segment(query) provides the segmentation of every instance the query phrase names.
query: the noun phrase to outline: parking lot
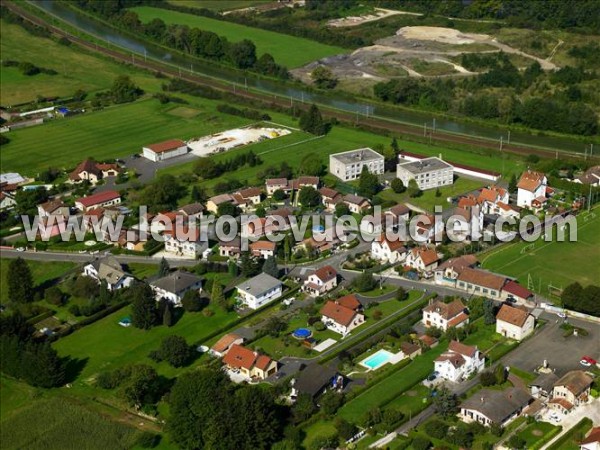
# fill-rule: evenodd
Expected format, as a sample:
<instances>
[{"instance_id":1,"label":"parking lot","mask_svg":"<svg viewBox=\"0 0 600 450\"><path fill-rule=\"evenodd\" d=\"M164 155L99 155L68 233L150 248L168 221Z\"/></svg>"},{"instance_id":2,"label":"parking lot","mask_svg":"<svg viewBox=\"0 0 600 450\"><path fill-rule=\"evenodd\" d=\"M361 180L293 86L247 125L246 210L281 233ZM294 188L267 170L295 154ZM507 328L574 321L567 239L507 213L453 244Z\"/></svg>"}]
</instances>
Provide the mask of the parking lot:
<instances>
[{"instance_id":1,"label":"parking lot","mask_svg":"<svg viewBox=\"0 0 600 450\"><path fill-rule=\"evenodd\" d=\"M544 360L548 361L549 367L556 370L557 375L561 376L569 370L586 369L579 361L585 355L598 360L600 351L600 324L569 318L570 323L587 331L587 336L577 336L563 337L564 330L560 328L561 320L556 315L545 313L541 318L548 321L534 337L526 341L512 352L505 357L505 364L530 372L542 365Z\"/></svg>"}]
</instances>

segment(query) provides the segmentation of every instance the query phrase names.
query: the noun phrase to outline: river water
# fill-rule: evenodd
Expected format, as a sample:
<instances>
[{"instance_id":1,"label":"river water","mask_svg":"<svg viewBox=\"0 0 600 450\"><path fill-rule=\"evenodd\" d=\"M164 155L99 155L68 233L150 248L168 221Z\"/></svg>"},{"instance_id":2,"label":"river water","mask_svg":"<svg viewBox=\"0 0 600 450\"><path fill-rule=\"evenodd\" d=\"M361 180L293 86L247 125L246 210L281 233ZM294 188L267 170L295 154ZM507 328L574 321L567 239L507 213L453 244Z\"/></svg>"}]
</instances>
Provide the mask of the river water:
<instances>
[{"instance_id":1,"label":"river water","mask_svg":"<svg viewBox=\"0 0 600 450\"><path fill-rule=\"evenodd\" d=\"M426 123L429 130L433 125L433 115L401 110L390 107L375 106L364 102L332 97L302 90L302 88L255 77L250 74L244 74L226 70L193 58L188 58L178 53L171 53L166 49L112 28L62 4L51 0L36 0L31 2L45 11L77 28L114 45L143 57L160 61L179 67L183 71L187 71L220 79L256 90L290 98L295 101L313 102L349 112L377 117L423 127ZM589 152L589 143L563 137L539 136L521 131L512 130L510 134L510 143L579 153ZM507 130L493 127L455 121L436 116L434 128L447 132L475 136L500 142L500 137L506 143L509 137Z\"/></svg>"}]
</instances>

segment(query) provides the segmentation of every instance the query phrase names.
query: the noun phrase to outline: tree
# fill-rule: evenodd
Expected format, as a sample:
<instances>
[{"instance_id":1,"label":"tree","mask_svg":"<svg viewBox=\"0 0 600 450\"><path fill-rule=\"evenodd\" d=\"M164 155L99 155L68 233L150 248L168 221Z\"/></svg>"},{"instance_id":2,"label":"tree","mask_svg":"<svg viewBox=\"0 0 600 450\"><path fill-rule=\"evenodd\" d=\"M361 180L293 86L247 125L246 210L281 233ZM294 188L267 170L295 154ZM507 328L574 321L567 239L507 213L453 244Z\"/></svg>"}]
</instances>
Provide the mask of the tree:
<instances>
[{"instance_id":1,"label":"tree","mask_svg":"<svg viewBox=\"0 0 600 450\"><path fill-rule=\"evenodd\" d=\"M246 277L250 277L259 274L261 266L250 254L249 252L245 251L241 253L240 262L240 268L242 275Z\"/></svg>"},{"instance_id":2,"label":"tree","mask_svg":"<svg viewBox=\"0 0 600 450\"><path fill-rule=\"evenodd\" d=\"M330 68L322 65L318 65L311 73L311 78L317 87L323 89L333 89L338 84L338 80L333 73Z\"/></svg>"},{"instance_id":3,"label":"tree","mask_svg":"<svg viewBox=\"0 0 600 450\"><path fill-rule=\"evenodd\" d=\"M168 275L170 271L170 266L167 260L163 257L162 257L160 261L158 273L158 277L164 277Z\"/></svg>"},{"instance_id":4,"label":"tree","mask_svg":"<svg viewBox=\"0 0 600 450\"><path fill-rule=\"evenodd\" d=\"M419 436L413 438L411 442L410 447L414 450L427 450L432 447L431 446L431 441L423 437Z\"/></svg>"},{"instance_id":5,"label":"tree","mask_svg":"<svg viewBox=\"0 0 600 450\"><path fill-rule=\"evenodd\" d=\"M356 434L357 430L356 426L350 423L346 420L340 417L339 417L334 420L334 425L340 437L346 441L353 437Z\"/></svg>"},{"instance_id":6,"label":"tree","mask_svg":"<svg viewBox=\"0 0 600 450\"><path fill-rule=\"evenodd\" d=\"M207 199L206 191L205 190L200 188L196 185L195 184L192 188L190 195L192 201L195 202L202 203L206 201Z\"/></svg>"},{"instance_id":7,"label":"tree","mask_svg":"<svg viewBox=\"0 0 600 450\"><path fill-rule=\"evenodd\" d=\"M496 323L495 306L493 300L485 299L483 303L483 308L484 322L486 325L490 325Z\"/></svg>"},{"instance_id":8,"label":"tree","mask_svg":"<svg viewBox=\"0 0 600 450\"><path fill-rule=\"evenodd\" d=\"M182 299L182 306L186 312L197 312L202 310L206 305L206 300L201 298L199 293L195 290L188 290L184 295Z\"/></svg>"},{"instance_id":9,"label":"tree","mask_svg":"<svg viewBox=\"0 0 600 450\"><path fill-rule=\"evenodd\" d=\"M154 293L150 287L150 286L145 283L141 283L134 285L131 289L131 295L132 299L131 304L131 309L132 313L131 317L133 326L142 329L149 329L156 324L158 316L157 315L156 302L154 298Z\"/></svg>"},{"instance_id":10,"label":"tree","mask_svg":"<svg viewBox=\"0 0 600 450\"><path fill-rule=\"evenodd\" d=\"M394 193L398 194L402 193L406 191L406 188L403 182L400 178L394 178L391 183L391 187L394 192Z\"/></svg>"},{"instance_id":11,"label":"tree","mask_svg":"<svg viewBox=\"0 0 600 450\"><path fill-rule=\"evenodd\" d=\"M435 195L435 197L439 197L437 198L441 197L442 194L440 189L438 188L436 188Z\"/></svg>"},{"instance_id":12,"label":"tree","mask_svg":"<svg viewBox=\"0 0 600 450\"><path fill-rule=\"evenodd\" d=\"M525 448L526 444L526 443L525 439L521 437L517 434L513 434L509 439L508 441L508 445L511 449L518 450Z\"/></svg>"},{"instance_id":13,"label":"tree","mask_svg":"<svg viewBox=\"0 0 600 450\"><path fill-rule=\"evenodd\" d=\"M71 289L72 294L77 297L86 298L91 298L97 296L99 293L99 286L96 280L90 277L79 275L72 284Z\"/></svg>"},{"instance_id":14,"label":"tree","mask_svg":"<svg viewBox=\"0 0 600 450\"><path fill-rule=\"evenodd\" d=\"M193 351L191 346L187 344L186 340L183 337L175 335L164 337L157 352L152 356L156 356L159 361L165 361L175 368L186 366L190 361L193 355Z\"/></svg>"},{"instance_id":15,"label":"tree","mask_svg":"<svg viewBox=\"0 0 600 450\"><path fill-rule=\"evenodd\" d=\"M408 299L408 294L406 290L402 287L398 287L396 291L396 300L401 301Z\"/></svg>"},{"instance_id":16,"label":"tree","mask_svg":"<svg viewBox=\"0 0 600 450\"><path fill-rule=\"evenodd\" d=\"M219 217L229 216L231 217L235 217L239 215L239 209L237 206L230 202L226 202L219 204L217 208L217 213Z\"/></svg>"},{"instance_id":17,"label":"tree","mask_svg":"<svg viewBox=\"0 0 600 450\"><path fill-rule=\"evenodd\" d=\"M315 207L321 204L321 196L319 192L315 188L311 186L305 186L300 189L300 191L298 196L298 200L302 206L307 207Z\"/></svg>"},{"instance_id":18,"label":"tree","mask_svg":"<svg viewBox=\"0 0 600 450\"><path fill-rule=\"evenodd\" d=\"M335 216L339 218L340 217L346 215L350 215L350 210L347 204L343 202L341 202L336 204L335 209Z\"/></svg>"},{"instance_id":19,"label":"tree","mask_svg":"<svg viewBox=\"0 0 600 450\"><path fill-rule=\"evenodd\" d=\"M263 205L259 205L256 209L255 212L256 216L260 218L262 218L266 217L266 210L264 206Z\"/></svg>"},{"instance_id":20,"label":"tree","mask_svg":"<svg viewBox=\"0 0 600 450\"><path fill-rule=\"evenodd\" d=\"M54 305L59 306L63 305L65 300L65 296L63 292L57 286L53 286L48 288L44 291L45 300Z\"/></svg>"},{"instance_id":21,"label":"tree","mask_svg":"<svg viewBox=\"0 0 600 450\"><path fill-rule=\"evenodd\" d=\"M237 67L241 69L245 69L253 67L256 62L257 58L256 53L256 47L252 40L244 39L236 43L230 45L229 54L231 60Z\"/></svg>"},{"instance_id":22,"label":"tree","mask_svg":"<svg viewBox=\"0 0 600 450\"><path fill-rule=\"evenodd\" d=\"M366 292L372 290L377 286L377 282L374 277L373 274L367 271L364 271L353 280L352 281L351 286L359 292Z\"/></svg>"},{"instance_id":23,"label":"tree","mask_svg":"<svg viewBox=\"0 0 600 450\"><path fill-rule=\"evenodd\" d=\"M131 366L130 376L122 388L121 392L125 399L134 407L139 408L144 405L154 404L159 400L161 391L161 384L160 379L155 369L149 365L140 365Z\"/></svg>"},{"instance_id":24,"label":"tree","mask_svg":"<svg viewBox=\"0 0 600 450\"><path fill-rule=\"evenodd\" d=\"M319 401L321 410L324 414L328 416L332 415L343 405L344 401L344 396L340 393L333 391L329 390L320 397ZM323 322L317 322L322 323Z\"/></svg>"},{"instance_id":25,"label":"tree","mask_svg":"<svg viewBox=\"0 0 600 450\"><path fill-rule=\"evenodd\" d=\"M171 304L168 300L165 304L163 312L163 325L167 327L171 327L173 324L173 314Z\"/></svg>"},{"instance_id":26,"label":"tree","mask_svg":"<svg viewBox=\"0 0 600 450\"><path fill-rule=\"evenodd\" d=\"M8 297L11 301L19 303L26 303L33 300L34 288L32 275L29 267L26 261L20 257L18 257L10 262L8 266L7 278L8 292Z\"/></svg>"},{"instance_id":27,"label":"tree","mask_svg":"<svg viewBox=\"0 0 600 450\"><path fill-rule=\"evenodd\" d=\"M194 165L193 172L200 177L206 180L216 178L223 173L223 167L216 162L210 158L199 158Z\"/></svg>"},{"instance_id":28,"label":"tree","mask_svg":"<svg viewBox=\"0 0 600 450\"><path fill-rule=\"evenodd\" d=\"M312 176L319 176L323 175L324 169L321 159L317 154L313 153L309 153L302 159L299 170L299 174L303 175Z\"/></svg>"},{"instance_id":29,"label":"tree","mask_svg":"<svg viewBox=\"0 0 600 450\"><path fill-rule=\"evenodd\" d=\"M279 269L278 269L276 260L274 256L269 256L265 261L262 268L262 271L276 278L278 277L279 273Z\"/></svg>"},{"instance_id":30,"label":"tree","mask_svg":"<svg viewBox=\"0 0 600 450\"><path fill-rule=\"evenodd\" d=\"M288 323L281 318L276 316L273 316L267 320L263 328L264 332L268 334L273 337L278 337L281 332L285 331Z\"/></svg>"},{"instance_id":31,"label":"tree","mask_svg":"<svg viewBox=\"0 0 600 450\"><path fill-rule=\"evenodd\" d=\"M148 206L150 211L156 213L176 209L178 201L186 194L187 188L184 186L172 175L161 175L145 188L140 197L140 202Z\"/></svg>"},{"instance_id":32,"label":"tree","mask_svg":"<svg viewBox=\"0 0 600 450\"><path fill-rule=\"evenodd\" d=\"M492 386L496 384L496 377L494 373L488 370L486 370L480 374L480 381L481 385L485 387Z\"/></svg>"},{"instance_id":33,"label":"tree","mask_svg":"<svg viewBox=\"0 0 600 450\"><path fill-rule=\"evenodd\" d=\"M273 199L278 202L285 200L287 197L287 195L283 190L279 189L275 191L274 192L272 196Z\"/></svg>"},{"instance_id":34,"label":"tree","mask_svg":"<svg viewBox=\"0 0 600 450\"><path fill-rule=\"evenodd\" d=\"M111 88L110 92L113 102L118 103L122 103L131 102L135 100L143 94L143 90L134 84L130 77L126 75L118 75L115 79Z\"/></svg>"},{"instance_id":35,"label":"tree","mask_svg":"<svg viewBox=\"0 0 600 450\"><path fill-rule=\"evenodd\" d=\"M292 416L295 423L300 423L306 420L312 416L316 409L314 402L311 396L308 394L301 393L297 398L296 402L292 408Z\"/></svg>"},{"instance_id":36,"label":"tree","mask_svg":"<svg viewBox=\"0 0 600 450\"><path fill-rule=\"evenodd\" d=\"M427 435L437 439L442 439L445 437L449 427L447 424L440 420L433 420L425 423L424 429Z\"/></svg>"},{"instance_id":37,"label":"tree","mask_svg":"<svg viewBox=\"0 0 600 450\"><path fill-rule=\"evenodd\" d=\"M371 173L366 165L363 165L361 173L359 179L359 183L358 190L360 194L366 197L371 198L378 192L380 188L379 181L377 175Z\"/></svg>"},{"instance_id":38,"label":"tree","mask_svg":"<svg viewBox=\"0 0 600 450\"><path fill-rule=\"evenodd\" d=\"M500 385L504 383L507 379L508 377L508 373L504 365L502 364L498 364L495 369L494 371L494 375L496 380L496 384Z\"/></svg>"},{"instance_id":39,"label":"tree","mask_svg":"<svg viewBox=\"0 0 600 450\"><path fill-rule=\"evenodd\" d=\"M437 395L433 397L433 404L437 412L443 417L448 417L454 414L456 410L458 404L457 400L456 395L449 390L446 386L441 386L437 391Z\"/></svg>"},{"instance_id":40,"label":"tree","mask_svg":"<svg viewBox=\"0 0 600 450\"><path fill-rule=\"evenodd\" d=\"M223 293L223 289L221 284L216 280L213 284L211 294L211 300L214 304L219 305L222 309L227 309L227 301Z\"/></svg>"},{"instance_id":41,"label":"tree","mask_svg":"<svg viewBox=\"0 0 600 450\"><path fill-rule=\"evenodd\" d=\"M414 198L419 197L423 194L419 187L417 183L414 179L410 179L408 187L408 191L409 197Z\"/></svg>"},{"instance_id":42,"label":"tree","mask_svg":"<svg viewBox=\"0 0 600 450\"><path fill-rule=\"evenodd\" d=\"M300 116L299 125L302 130L315 135L319 136L327 134L330 130L330 124L324 122L320 111L316 105L312 104L308 111L303 111Z\"/></svg>"}]
</instances>

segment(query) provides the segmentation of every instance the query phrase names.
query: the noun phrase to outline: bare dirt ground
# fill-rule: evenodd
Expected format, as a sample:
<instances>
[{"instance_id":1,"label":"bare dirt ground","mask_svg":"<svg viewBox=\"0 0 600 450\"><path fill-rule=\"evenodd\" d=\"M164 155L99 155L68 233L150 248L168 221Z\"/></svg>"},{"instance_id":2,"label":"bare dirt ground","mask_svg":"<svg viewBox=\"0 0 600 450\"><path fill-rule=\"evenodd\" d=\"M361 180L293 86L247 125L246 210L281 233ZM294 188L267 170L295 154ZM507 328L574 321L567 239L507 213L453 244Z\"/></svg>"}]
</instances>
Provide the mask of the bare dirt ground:
<instances>
[{"instance_id":1,"label":"bare dirt ground","mask_svg":"<svg viewBox=\"0 0 600 450\"><path fill-rule=\"evenodd\" d=\"M328 66L340 80L354 79L355 80L366 79L379 81L402 76L425 77L466 76L475 75L452 59L464 53L502 52L519 55L533 61L538 61L544 70L554 70L558 67L548 59L542 59L499 42L492 36L485 34L465 33L449 28L422 26L400 28L395 35L376 41L374 45L357 49L351 54L328 57L311 63L292 72L304 81L310 81L310 72L319 65ZM414 64L420 60L425 64Z\"/></svg>"},{"instance_id":2,"label":"bare dirt ground","mask_svg":"<svg viewBox=\"0 0 600 450\"><path fill-rule=\"evenodd\" d=\"M408 15L420 16L423 14L404 11L384 9L385 8L375 8L375 13L361 16L352 16L331 20L328 22L328 26L333 27L348 27L357 26L369 22L377 21L390 16L403 14Z\"/></svg>"}]
</instances>

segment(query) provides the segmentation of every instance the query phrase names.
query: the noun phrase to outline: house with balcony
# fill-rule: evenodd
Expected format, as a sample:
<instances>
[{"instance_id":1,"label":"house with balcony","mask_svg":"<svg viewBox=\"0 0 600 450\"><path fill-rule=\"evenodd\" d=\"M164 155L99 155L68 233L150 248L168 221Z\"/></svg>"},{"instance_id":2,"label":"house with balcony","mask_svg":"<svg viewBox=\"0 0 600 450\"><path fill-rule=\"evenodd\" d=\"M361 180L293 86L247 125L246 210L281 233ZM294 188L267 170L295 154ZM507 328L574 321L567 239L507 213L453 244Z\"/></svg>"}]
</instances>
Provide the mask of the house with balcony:
<instances>
[{"instance_id":1,"label":"house with balcony","mask_svg":"<svg viewBox=\"0 0 600 450\"><path fill-rule=\"evenodd\" d=\"M441 354L434 362L434 370L438 372L440 377L451 382L458 382L468 378L472 375L483 371L485 364L485 357L480 352L476 346L469 346L456 341L451 341L447 351Z\"/></svg>"}]
</instances>

